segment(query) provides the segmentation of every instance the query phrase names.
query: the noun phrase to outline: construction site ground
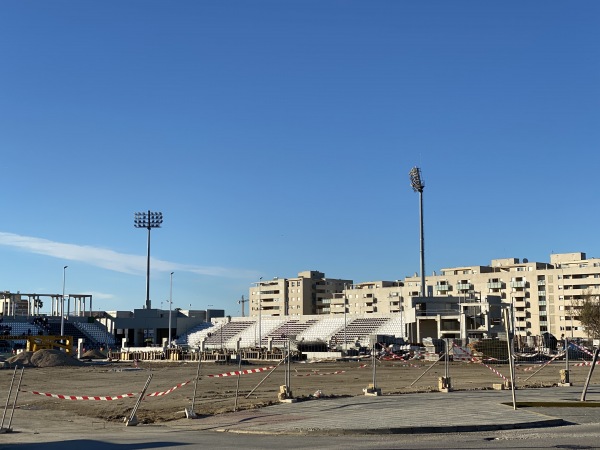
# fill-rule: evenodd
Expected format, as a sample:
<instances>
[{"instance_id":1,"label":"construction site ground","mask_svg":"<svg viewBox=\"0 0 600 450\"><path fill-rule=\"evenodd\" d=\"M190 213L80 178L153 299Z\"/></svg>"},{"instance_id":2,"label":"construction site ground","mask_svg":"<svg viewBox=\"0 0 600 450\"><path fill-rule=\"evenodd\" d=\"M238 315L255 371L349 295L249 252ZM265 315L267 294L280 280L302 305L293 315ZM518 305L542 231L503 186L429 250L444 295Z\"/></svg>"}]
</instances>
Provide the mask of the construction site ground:
<instances>
[{"instance_id":1,"label":"construction site ground","mask_svg":"<svg viewBox=\"0 0 600 450\"><path fill-rule=\"evenodd\" d=\"M152 376L143 400L135 414L140 423L162 423L184 418L186 408L190 409L194 400L194 412L200 416L210 416L238 410L248 410L279 403L278 394L287 379L283 363L272 372L268 368L276 365L278 361L259 361L241 365L241 371L264 370L240 375L216 376L239 370L238 365L209 363L160 361L154 362L120 362L101 360L92 360L70 365L48 360L45 367L25 367L16 407L21 411L54 411L89 418L90 422L121 422L129 416L146 382ZM299 401L309 401L315 397L328 398L361 396L373 380L383 395L439 391L439 378L447 376L444 361L377 361L375 376L371 359L366 360L297 362L291 363L289 377L292 396ZM481 391L496 389L510 377L508 364L491 364L451 362L448 368L452 389L462 391ZM521 364L516 367L516 387L521 388L550 387L560 384L560 370L565 368L565 362L554 361L550 363ZM573 361L570 368L570 381L582 386L591 368ZM18 381L21 371L8 368L0 371L0 392L7 396L13 376ZM199 369L198 385L194 383ZM74 396L72 401L61 396Z\"/></svg>"}]
</instances>

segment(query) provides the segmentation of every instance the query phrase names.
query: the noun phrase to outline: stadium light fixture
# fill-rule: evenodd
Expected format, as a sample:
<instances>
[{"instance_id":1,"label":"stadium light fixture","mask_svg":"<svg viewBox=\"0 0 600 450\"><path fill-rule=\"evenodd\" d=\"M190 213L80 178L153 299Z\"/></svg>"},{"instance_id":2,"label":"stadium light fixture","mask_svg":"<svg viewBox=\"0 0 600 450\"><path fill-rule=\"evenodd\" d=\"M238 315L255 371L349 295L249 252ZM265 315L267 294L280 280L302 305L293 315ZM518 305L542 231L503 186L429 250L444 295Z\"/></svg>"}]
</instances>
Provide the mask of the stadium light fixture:
<instances>
[{"instance_id":1,"label":"stadium light fixture","mask_svg":"<svg viewBox=\"0 0 600 450\"><path fill-rule=\"evenodd\" d=\"M421 177L421 171L419 167L414 167L410 170L409 175L412 189L419 194L420 216L420 259L421 283L420 296L425 297L426 290L425 287L425 266L424 243L424 235L423 212L423 192L425 185Z\"/></svg>"},{"instance_id":2,"label":"stadium light fixture","mask_svg":"<svg viewBox=\"0 0 600 450\"><path fill-rule=\"evenodd\" d=\"M162 212L153 212L149 210L146 212L136 212L134 215L134 226L137 228L145 228L148 230L147 241L147 262L146 285L146 309L151 309L150 294L150 232L152 228L160 228L163 221L163 216Z\"/></svg>"}]
</instances>

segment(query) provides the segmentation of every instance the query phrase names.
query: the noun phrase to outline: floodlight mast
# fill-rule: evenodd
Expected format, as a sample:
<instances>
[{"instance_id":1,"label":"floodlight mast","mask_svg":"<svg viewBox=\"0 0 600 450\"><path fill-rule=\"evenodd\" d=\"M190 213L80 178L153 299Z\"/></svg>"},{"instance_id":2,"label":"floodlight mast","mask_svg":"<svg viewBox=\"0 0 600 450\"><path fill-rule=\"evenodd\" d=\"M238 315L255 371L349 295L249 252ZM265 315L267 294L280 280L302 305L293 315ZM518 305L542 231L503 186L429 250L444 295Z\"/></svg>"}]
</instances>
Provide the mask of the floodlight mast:
<instances>
[{"instance_id":1,"label":"floodlight mast","mask_svg":"<svg viewBox=\"0 0 600 450\"><path fill-rule=\"evenodd\" d=\"M153 212L149 210L146 212L136 212L134 215L134 226L137 228L145 228L148 230L147 241L147 262L146 285L146 309L151 309L150 292L150 232L152 228L160 228L163 221L163 216L162 212Z\"/></svg>"},{"instance_id":2,"label":"floodlight mast","mask_svg":"<svg viewBox=\"0 0 600 450\"><path fill-rule=\"evenodd\" d=\"M411 184L414 191L419 193L420 217L420 262L421 282L420 297L426 297L425 280L425 265L424 242L424 234L423 211L423 192L425 185L421 178L421 170L417 167L413 167L409 173Z\"/></svg>"}]
</instances>

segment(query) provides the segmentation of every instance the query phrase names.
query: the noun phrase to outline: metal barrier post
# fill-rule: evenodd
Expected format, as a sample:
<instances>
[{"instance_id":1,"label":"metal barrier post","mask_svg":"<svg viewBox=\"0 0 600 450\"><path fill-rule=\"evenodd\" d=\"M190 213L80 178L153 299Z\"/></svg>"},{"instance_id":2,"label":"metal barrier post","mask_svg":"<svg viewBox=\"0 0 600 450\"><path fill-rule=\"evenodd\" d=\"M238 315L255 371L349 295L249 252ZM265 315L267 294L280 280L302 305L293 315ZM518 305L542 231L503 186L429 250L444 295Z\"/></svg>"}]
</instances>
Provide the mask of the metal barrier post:
<instances>
[{"instance_id":1,"label":"metal barrier post","mask_svg":"<svg viewBox=\"0 0 600 450\"><path fill-rule=\"evenodd\" d=\"M16 365L15 367L8 393L4 411L2 418L2 420L0 423L0 431L2 432L11 431L3 427L5 418L8 408L13 387L17 369Z\"/></svg>"},{"instance_id":2,"label":"metal barrier post","mask_svg":"<svg viewBox=\"0 0 600 450\"><path fill-rule=\"evenodd\" d=\"M23 366L22 368L19 380L15 394L13 405L7 428L9 430L11 430L12 419L13 417L19 393L22 380L23 376L24 368Z\"/></svg>"},{"instance_id":3,"label":"metal barrier post","mask_svg":"<svg viewBox=\"0 0 600 450\"><path fill-rule=\"evenodd\" d=\"M238 411L237 410L238 404L239 389L241 373L242 360L241 353L238 351L237 355L239 360L238 365L238 373L236 385L236 392L234 408L234 412Z\"/></svg>"},{"instance_id":4,"label":"metal barrier post","mask_svg":"<svg viewBox=\"0 0 600 450\"><path fill-rule=\"evenodd\" d=\"M136 426L138 423L137 419L135 415L136 412L141 402L144 397L146 391L153 376L154 375L150 374L143 389L138 398L130 416L128 419L126 417L125 420L126 426Z\"/></svg>"},{"instance_id":5,"label":"metal barrier post","mask_svg":"<svg viewBox=\"0 0 600 450\"><path fill-rule=\"evenodd\" d=\"M515 367L513 358L512 345L512 330L510 325L512 323L509 311L507 307L504 311L504 320L507 340L508 352L511 388L513 405L513 409L516 410L517 408L516 402L515 385Z\"/></svg>"},{"instance_id":6,"label":"metal barrier post","mask_svg":"<svg viewBox=\"0 0 600 450\"><path fill-rule=\"evenodd\" d=\"M598 356L600 352L600 347L595 349L594 355L592 360L592 364L585 383L583 392L582 393L580 401L585 401L585 399L590 380L591 380L592 374L594 370Z\"/></svg>"},{"instance_id":7,"label":"metal barrier post","mask_svg":"<svg viewBox=\"0 0 600 450\"><path fill-rule=\"evenodd\" d=\"M197 390L199 379L200 370L202 358L199 355L196 377L194 385L194 389L191 406L189 410L186 407L185 411L186 417L189 419L194 419L198 417L195 413L195 402Z\"/></svg>"}]
</instances>

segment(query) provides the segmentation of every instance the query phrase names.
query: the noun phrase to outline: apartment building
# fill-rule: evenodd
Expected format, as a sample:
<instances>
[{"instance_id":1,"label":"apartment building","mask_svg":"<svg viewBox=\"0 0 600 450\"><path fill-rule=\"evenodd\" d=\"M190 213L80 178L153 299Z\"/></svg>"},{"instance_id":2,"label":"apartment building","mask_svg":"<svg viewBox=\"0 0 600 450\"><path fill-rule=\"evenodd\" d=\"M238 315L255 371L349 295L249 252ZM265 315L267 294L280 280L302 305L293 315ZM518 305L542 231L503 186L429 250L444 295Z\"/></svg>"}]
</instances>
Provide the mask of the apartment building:
<instances>
[{"instance_id":1,"label":"apartment building","mask_svg":"<svg viewBox=\"0 0 600 450\"><path fill-rule=\"evenodd\" d=\"M492 260L490 265L462 266L442 269L440 273L425 277L426 296L434 299L454 298L455 303L467 303L476 297L481 304L496 304L496 299L513 311L513 324L516 334L523 336L535 336L548 332L557 337L582 338L588 337L577 316L577 304L588 294L600 296L600 258L588 258L584 252L550 254L550 262L531 262L524 258L504 258ZM421 278L417 273L402 280L365 282L354 284L351 280L327 279L323 273L315 271L299 272L297 278L262 281L260 290L256 287L250 290L251 314L257 316L261 305L263 315L355 314L382 314L387 315L404 314L408 323L411 315L418 316L416 299L420 296Z\"/></svg>"},{"instance_id":2,"label":"apartment building","mask_svg":"<svg viewBox=\"0 0 600 450\"><path fill-rule=\"evenodd\" d=\"M276 277L271 280L261 280L256 286L249 288L250 316L256 316L260 314L264 316L290 316L324 314L331 314L331 300L335 293L343 292L344 286L351 285L354 281L348 280L326 278L324 273L317 271L304 271L298 273L297 278L282 278Z\"/></svg>"},{"instance_id":3,"label":"apartment building","mask_svg":"<svg viewBox=\"0 0 600 450\"><path fill-rule=\"evenodd\" d=\"M594 258L588 259L585 253L576 253L554 254L550 255L550 263L538 262L530 262L526 259L510 258L492 260L490 266L472 266L448 268L442 270L440 275L436 274L426 277L427 293L431 296L461 296L475 293L499 295L505 305L509 305L513 311L515 332L520 336L539 335L545 332L551 333L557 337L587 337L577 315L576 306L588 293L594 295L600 295L600 259ZM407 294L419 292L420 279L416 274L404 280Z\"/></svg>"}]
</instances>

